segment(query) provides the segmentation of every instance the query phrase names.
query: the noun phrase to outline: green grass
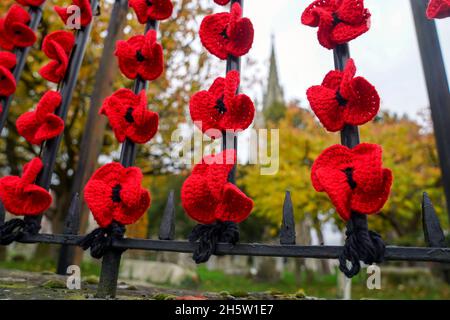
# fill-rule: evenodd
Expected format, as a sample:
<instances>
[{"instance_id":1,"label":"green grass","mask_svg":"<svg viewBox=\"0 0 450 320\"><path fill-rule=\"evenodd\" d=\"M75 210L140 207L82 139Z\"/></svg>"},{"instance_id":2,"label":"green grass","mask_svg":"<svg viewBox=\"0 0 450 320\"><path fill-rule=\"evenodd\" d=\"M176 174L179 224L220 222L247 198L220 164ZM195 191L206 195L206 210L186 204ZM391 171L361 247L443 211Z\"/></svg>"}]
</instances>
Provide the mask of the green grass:
<instances>
[{"instance_id":1,"label":"green grass","mask_svg":"<svg viewBox=\"0 0 450 320\"><path fill-rule=\"evenodd\" d=\"M56 266L54 260L46 259L38 260L27 260L13 261L15 260L0 261L0 269L5 269L25 271L36 272L56 272ZM81 269L81 273L83 277L94 276L98 276L100 272L100 266L98 263L86 262L82 262L80 267Z\"/></svg>"}]
</instances>

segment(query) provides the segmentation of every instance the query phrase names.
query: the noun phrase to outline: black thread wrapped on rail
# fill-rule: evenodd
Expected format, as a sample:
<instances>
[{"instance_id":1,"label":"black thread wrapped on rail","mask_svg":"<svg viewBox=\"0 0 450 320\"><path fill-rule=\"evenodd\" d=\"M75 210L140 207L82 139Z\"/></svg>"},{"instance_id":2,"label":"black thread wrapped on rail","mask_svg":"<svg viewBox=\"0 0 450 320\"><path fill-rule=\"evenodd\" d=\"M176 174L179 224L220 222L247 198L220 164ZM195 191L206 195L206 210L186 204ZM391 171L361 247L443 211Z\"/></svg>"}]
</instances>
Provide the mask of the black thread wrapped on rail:
<instances>
[{"instance_id":1,"label":"black thread wrapped on rail","mask_svg":"<svg viewBox=\"0 0 450 320\"><path fill-rule=\"evenodd\" d=\"M37 234L40 229L40 224L34 221L28 223L21 219L12 219L5 223L0 226L0 245L8 245L15 241L16 241L23 237L25 233L32 234Z\"/></svg>"},{"instance_id":2,"label":"black thread wrapped on rail","mask_svg":"<svg viewBox=\"0 0 450 320\"><path fill-rule=\"evenodd\" d=\"M216 221L215 223L207 225L200 224L195 226L188 238L190 242L199 242L193 254L194 261L198 264L203 263L208 261L212 254L216 254L216 248L218 243L225 243L235 245L239 240L239 229L236 223L228 221L224 222L220 221Z\"/></svg>"},{"instance_id":3,"label":"black thread wrapped on rail","mask_svg":"<svg viewBox=\"0 0 450 320\"><path fill-rule=\"evenodd\" d=\"M123 225L115 221L113 221L108 227L104 228L98 228L94 230L90 233L82 238L79 244L83 250L90 249L91 256L94 258L99 259L103 257L107 251L111 249L114 240L123 239L126 230Z\"/></svg>"},{"instance_id":4,"label":"black thread wrapped on rail","mask_svg":"<svg viewBox=\"0 0 450 320\"><path fill-rule=\"evenodd\" d=\"M351 218L347 224L346 238L342 253L339 257L339 269L349 278L351 278L359 273L360 269L360 261L362 261L366 264L370 265L374 263L379 263L384 261L385 248L385 244L379 234L373 231L368 230L367 220L365 216L356 212L352 212ZM351 268L346 264L349 262L351 263Z\"/></svg>"}]
</instances>

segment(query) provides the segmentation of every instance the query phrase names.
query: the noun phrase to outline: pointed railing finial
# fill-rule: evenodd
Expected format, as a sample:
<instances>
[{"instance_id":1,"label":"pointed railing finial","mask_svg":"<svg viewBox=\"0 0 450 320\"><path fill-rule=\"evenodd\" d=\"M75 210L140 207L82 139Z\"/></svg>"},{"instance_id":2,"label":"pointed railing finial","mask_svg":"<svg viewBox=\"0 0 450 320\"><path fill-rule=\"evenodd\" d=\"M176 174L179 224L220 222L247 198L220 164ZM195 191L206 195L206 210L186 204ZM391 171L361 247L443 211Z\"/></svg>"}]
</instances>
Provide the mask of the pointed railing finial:
<instances>
[{"instance_id":1,"label":"pointed railing finial","mask_svg":"<svg viewBox=\"0 0 450 320\"><path fill-rule=\"evenodd\" d=\"M175 236L175 207L174 194L174 190L171 190L169 194L164 212L160 226L159 237L160 240L173 240Z\"/></svg>"},{"instance_id":2,"label":"pointed railing finial","mask_svg":"<svg viewBox=\"0 0 450 320\"><path fill-rule=\"evenodd\" d=\"M290 191L286 191L286 193L283 208L283 216L281 229L280 234L280 243L283 245L294 245L296 242L295 224L293 206Z\"/></svg>"},{"instance_id":3,"label":"pointed railing finial","mask_svg":"<svg viewBox=\"0 0 450 320\"><path fill-rule=\"evenodd\" d=\"M422 210L423 228L425 239L427 243L430 247L445 247L445 237L438 218L434 207L427 193L423 192Z\"/></svg>"}]
</instances>

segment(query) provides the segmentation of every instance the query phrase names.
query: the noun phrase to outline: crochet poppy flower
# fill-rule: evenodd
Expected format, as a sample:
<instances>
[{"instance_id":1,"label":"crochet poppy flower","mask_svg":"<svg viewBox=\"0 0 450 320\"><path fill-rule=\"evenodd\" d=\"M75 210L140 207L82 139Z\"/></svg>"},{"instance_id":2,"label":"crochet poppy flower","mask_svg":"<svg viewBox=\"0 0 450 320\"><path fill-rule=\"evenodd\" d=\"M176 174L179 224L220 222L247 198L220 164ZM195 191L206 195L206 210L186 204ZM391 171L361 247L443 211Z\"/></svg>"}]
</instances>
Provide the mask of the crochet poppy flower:
<instances>
[{"instance_id":1,"label":"crochet poppy flower","mask_svg":"<svg viewBox=\"0 0 450 320\"><path fill-rule=\"evenodd\" d=\"M46 1L44 0L16 0L16 2L17 2L23 6L38 7L44 3Z\"/></svg>"},{"instance_id":2,"label":"crochet poppy flower","mask_svg":"<svg viewBox=\"0 0 450 320\"><path fill-rule=\"evenodd\" d=\"M73 6L78 6L80 9L80 24L82 27L86 27L92 20L93 16L91 7L90 0L73 0L72 3ZM54 6L54 9L56 12L60 17L64 23L65 24L67 24L67 22L70 16L73 15L73 11L69 9L72 6L66 7Z\"/></svg>"},{"instance_id":3,"label":"crochet poppy flower","mask_svg":"<svg viewBox=\"0 0 450 320\"><path fill-rule=\"evenodd\" d=\"M220 5L226 5L231 1L229 0L214 0L214 2Z\"/></svg>"},{"instance_id":4,"label":"crochet poppy flower","mask_svg":"<svg viewBox=\"0 0 450 320\"><path fill-rule=\"evenodd\" d=\"M49 192L40 186L33 184L36 178L44 166L40 158L35 158L24 166L22 177L14 176L7 176L0 179L0 198L7 211L15 215L38 215L47 210L50 206L52 202L52 198Z\"/></svg>"},{"instance_id":5,"label":"crochet poppy flower","mask_svg":"<svg viewBox=\"0 0 450 320\"><path fill-rule=\"evenodd\" d=\"M131 37L129 40L125 41L122 40L118 41L115 54L118 58L120 71L130 79L135 79L139 76L144 80L150 81L159 77L163 71L163 50L161 45L157 41L157 35L155 30L150 30L144 35L139 35Z\"/></svg>"},{"instance_id":6,"label":"crochet poppy flower","mask_svg":"<svg viewBox=\"0 0 450 320\"><path fill-rule=\"evenodd\" d=\"M349 59L344 71L332 71L328 73L320 86L314 86L308 89L307 96L312 109L323 125L328 131L335 132L342 130L346 124L353 125L361 125L366 123L374 118L378 112L380 107L380 99L375 87L362 77L355 77L356 69L353 59Z\"/></svg>"},{"instance_id":7,"label":"crochet poppy flower","mask_svg":"<svg viewBox=\"0 0 450 320\"><path fill-rule=\"evenodd\" d=\"M426 13L428 18L431 19L442 19L450 16L450 0L430 0Z\"/></svg>"},{"instance_id":8,"label":"crochet poppy flower","mask_svg":"<svg viewBox=\"0 0 450 320\"><path fill-rule=\"evenodd\" d=\"M16 55L10 52L0 52L0 96L8 96L14 93L16 89L16 81L14 76L12 72L16 64ZM1 113L1 106L0 111Z\"/></svg>"},{"instance_id":9,"label":"crochet poppy flower","mask_svg":"<svg viewBox=\"0 0 450 320\"><path fill-rule=\"evenodd\" d=\"M212 54L223 60L227 59L228 55L239 57L248 53L252 46L254 37L254 31L252 23L248 18L242 18L242 9L239 3L234 3L230 12L213 14L205 17L201 24L199 33L201 41L205 48Z\"/></svg>"},{"instance_id":10,"label":"crochet poppy flower","mask_svg":"<svg viewBox=\"0 0 450 320\"><path fill-rule=\"evenodd\" d=\"M301 20L303 24L313 27L318 27L318 39L320 44L326 48L331 49L335 48L337 45L346 43L358 37L368 31L370 27L370 19L371 15L368 9L364 9L364 0L316 0L306 8L302 15Z\"/></svg>"},{"instance_id":11,"label":"crochet poppy flower","mask_svg":"<svg viewBox=\"0 0 450 320\"><path fill-rule=\"evenodd\" d=\"M182 204L187 214L193 219L202 224L211 224L217 221L240 223L248 217L253 207L253 201L248 197L232 183L228 182L228 177L229 173L233 168L236 161L236 152L233 150L227 150L216 155L205 156L200 163L195 166L191 174L184 183L182 187L181 194Z\"/></svg>"},{"instance_id":12,"label":"crochet poppy flower","mask_svg":"<svg viewBox=\"0 0 450 320\"><path fill-rule=\"evenodd\" d=\"M193 95L190 101L190 112L193 122L205 133L213 138L220 137L218 135L227 130L244 130L250 126L254 118L255 112L255 108L253 103L249 97L243 94L236 94L239 87L240 79L239 71L229 71L225 78L220 77L216 79L208 91L202 91ZM217 129L215 131L209 129Z\"/></svg>"},{"instance_id":13,"label":"crochet poppy flower","mask_svg":"<svg viewBox=\"0 0 450 320\"><path fill-rule=\"evenodd\" d=\"M158 123L159 119L158 114L147 109L147 99L145 90L143 90L137 95L128 89L120 89L105 100L99 114L106 115L113 130L117 140L122 143L127 138L136 143L140 144L144 144L154 137L158 129Z\"/></svg>"},{"instance_id":14,"label":"crochet poppy flower","mask_svg":"<svg viewBox=\"0 0 450 320\"><path fill-rule=\"evenodd\" d=\"M129 5L135 12L140 23L143 24L150 20L164 20L168 18L172 15L173 9L173 5L171 0L129 0Z\"/></svg>"},{"instance_id":15,"label":"crochet poppy flower","mask_svg":"<svg viewBox=\"0 0 450 320\"><path fill-rule=\"evenodd\" d=\"M13 4L8 11L4 18L0 18L0 47L6 50L12 51L16 47L22 47L20 48L31 46L36 42L36 36L34 32L28 25L31 19L29 13L19 5Z\"/></svg>"},{"instance_id":16,"label":"crochet poppy flower","mask_svg":"<svg viewBox=\"0 0 450 320\"><path fill-rule=\"evenodd\" d=\"M333 203L342 219L347 220L350 218L352 212L356 212L362 214L371 214L378 213L383 207L389 196L393 178L391 170L382 168L382 150L379 145L363 143L351 149L341 145L335 145L327 149L317 158L312 167L311 177L313 186L317 192L326 192Z\"/></svg>"},{"instance_id":17,"label":"crochet poppy flower","mask_svg":"<svg viewBox=\"0 0 450 320\"><path fill-rule=\"evenodd\" d=\"M143 176L139 168L133 167L125 168L119 163L114 162L103 166L95 172L86 185L84 192L84 197L90 210L100 227L106 228L114 221L118 222L124 225L132 224L138 220L146 211L150 205L150 193L141 187Z\"/></svg>"},{"instance_id":18,"label":"crochet poppy flower","mask_svg":"<svg viewBox=\"0 0 450 320\"><path fill-rule=\"evenodd\" d=\"M43 52L47 55L47 57L53 60L39 70L40 75L45 79L52 82L57 83L61 82L63 80L66 73L69 61L70 55L75 43L75 37L71 32L65 31L56 31L49 34L44 38L42 48Z\"/></svg>"},{"instance_id":19,"label":"crochet poppy flower","mask_svg":"<svg viewBox=\"0 0 450 320\"><path fill-rule=\"evenodd\" d=\"M60 93L53 91L48 91L43 96L34 111L30 111L23 114L17 119L16 126L19 134L25 138L30 144L39 145L46 140L53 138L61 134L64 128L64 122L61 118L54 114L55 110L60 106L62 99Z\"/></svg>"}]
</instances>

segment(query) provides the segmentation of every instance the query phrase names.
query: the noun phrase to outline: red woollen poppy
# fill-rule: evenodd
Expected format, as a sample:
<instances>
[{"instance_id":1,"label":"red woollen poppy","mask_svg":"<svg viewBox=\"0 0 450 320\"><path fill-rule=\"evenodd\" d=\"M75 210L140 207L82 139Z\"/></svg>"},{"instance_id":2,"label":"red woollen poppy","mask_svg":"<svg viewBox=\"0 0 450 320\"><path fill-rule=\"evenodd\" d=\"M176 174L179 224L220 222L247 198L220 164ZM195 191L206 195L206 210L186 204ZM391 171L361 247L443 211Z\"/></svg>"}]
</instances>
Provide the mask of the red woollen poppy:
<instances>
[{"instance_id":1,"label":"red woollen poppy","mask_svg":"<svg viewBox=\"0 0 450 320\"><path fill-rule=\"evenodd\" d=\"M32 46L36 40L36 36L34 32L28 25L30 21L30 16L28 12L20 6L16 4L13 4L8 11L4 18L0 18L0 46L2 49L11 51L16 47L24 48L25 47Z\"/></svg>"},{"instance_id":2,"label":"red woollen poppy","mask_svg":"<svg viewBox=\"0 0 450 320\"><path fill-rule=\"evenodd\" d=\"M38 215L47 210L50 206L52 202L52 198L49 192L40 186L34 184L35 179L42 169L43 165L40 158L35 158L24 166L22 177L14 176L7 176L0 179L0 198L7 211L15 215Z\"/></svg>"},{"instance_id":3,"label":"red woollen poppy","mask_svg":"<svg viewBox=\"0 0 450 320\"><path fill-rule=\"evenodd\" d=\"M75 12L71 7L76 5L80 10L80 25L83 27L87 26L91 22L93 17L91 5L89 0L73 0L72 6L66 7L55 6L54 9L60 17L65 24L67 24L68 20Z\"/></svg>"},{"instance_id":4,"label":"red woollen poppy","mask_svg":"<svg viewBox=\"0 0 450 320\"><path fill-rule=\"evenodd\" d=\"M15 1L23 6L37 7L41 5L46 1L44 0L17 0Z\"/></svg>"},{"instance_id":5,"label":"red woollen poppy","mask_svg":"<svg viewBox=\"0 0 450 320\"><path fill-rule=\"evenodd\" d=\"M441 19L445 18L450 17L450 0L431 0L428 5L428 7L426 13L428 18L431 19Z\"/></svg>"},{"instance_id":6,"label":"red woollen poppy","mask_svg":"<svg viewBox=\"0 0 450 320\"><path fill-rule=\"evenodd\" d=\"M227 59L228 55L239 57L248 53L252 46L254 37L254 31L252 23L249 18L242 18L242 7L236 2L232 7L231 12L213 14L205 17L201 24L199 33L201 41L205 48L212 54L223 60Z\"/></svg>"},{"instance_id":7,"label":"red woollen poppy","mask_svg":"<svg viewBox=\"0 0 450 320\"><path fill-rule=\"evenodd\" d=\"M16 89L16 81L12 71L15 67L16 63L16 55L10 52L0 52L0 96L8 96L14 93ZM1 111L1 105L0 107L0 113Z\"/></svg>"},{"instance_id":8,"label":"red woollen poppy","mask_svg":"<svg viewBox=\"0 0 450 320\"><path fill-rule=\"evenodd\" d=\"M211 224L217 221L239 223L245 220L251 212L253 207L253 201L248 197L232 183L228 182L228 175L233 168L236 161L236 152L233 150L227 150L216 155L209 155L204 157L200 163L195 166L190 176L187 178L182 187L181 194L182 204L187 214L196 221L202 224Z\"/></svg>"},{"instance_id":9,"label":"red woollen poppy","mask_svg":"<svg viewBox=\"0 0 450 320\"><path fill-rule=\"evenodd\" d=\"M137 16L138 20L141 24L145 24L150 20L164 20L168 18L172 15L173 9L173 5L171 0L129 0L129 5L135 12Z\"/></svg>"},{"instance_id":10,"label":"red woollen poppy","mask_svg":"<svg viewBox=\"0 0 450 320\"><path fill-rule=\"evenodd\" d=\"M140 144L144 144L154 137L158 129L158 125L159 119L158 114L147 109L147 99L145 90L143 90L137 95L128 89L120 89L105 100L99 114L106 115L113 130L117 140L122 143L127 138L136 143Z\"/></svg>"},{"instance_id":11,"label":"red woollen poppy","mask_svg":"<svg viewBox=\"0 0 450 320\"><path fill-rule=\"evenodd\" d=\"M356 69L353 59L349 59L344 71L332 71L328 73L320 86L314 86L308 89L307 96L312 109L326 129L332 132L336 132L343 129L346 124L353 125L361 125L366 123L374 118L378 112L380 107L380 99L375 87L362 77L355 77Z\"/></svg>"},{"instance_id":12,"label":"red woollen poppy","mask_svg":"<svg viewBox=\"0 0 450 320\"><path fill-rule=\"evenodd\" d=\"M144 80L153 80L157 78L162 74L164 66L163 53L163 48L157 41L157 34L155 30L149 30L146 35L139 35L131 37L129 40L125 41L122 40L118 41L115 54L118 58L120 71L130 79L135 79L139 76Z\"/></svg>"},{"instance_id":13,"label":"red woollen poppy","mask_svg":"<svg viewBox=\"0 0 450 320\"><path fill-rule=\"evenodd\" d=\"M125 225L133 224L146 212L150 205L150 193L141 187L143 175L139 168L135 167L124 168L120 163L114 162L103 166L95 172L86 185L84 192L84 197L90 210L100 227L105 228L115 221Z\"/></svg>"},{"instance_id":14,"label":"red woollen poppy","mask_svg":"<svg viewBox=\"0 0 450 320\"><path fill-rule=\"evenodd\" d=\"M222 132L228 130L244 130L250 126L254 118L255 112L255 108L253 103L249 97L243 94L236 94L239 87L240 79L239 71L230 71L225 78L220 77L216 79L208 91L201 91L193 95L190 101L190 112L193 122L205 133L214 138L220 137Z\"/></svg>"},{"instance_id":15,"label":"red woollen poppy","mask_svg":"<svg viewBox=\"0 0 450 320\"><path fill-rule=\"evenodd\" d=\"M64 121L58 116L54 114L55 110L60 106L62 99L60 93L53 91L48 91L43 96L34 111L30 111L23 114L17 119L16 126L18 133L26 139L30 143L36 145L40 145L46 140L56 137L64 130Z\"/></svg>"},{"instance_id":16,"label":"red woollen poppy","mask_svg":"<svg viewBox=\"0 0 450 320\"><path fill-rule=\"evenodd\" d=\"M311 175L312 183L316 191L321 192L326 192L333 203L342 219L347 220L350 218L352 212L357 212L361 214L374 214L379 212L383 207L389 196L393 178L391 170L382 168L382 150L379 145L363 143L351 149L341 145L335 145L325 150L313 164Z\"/></svg>"},{"instance_id":17,"label":"red woollen poppy","mask_svg":"<svg viewBox=\"0 0 450 320\"><path fill-rule=\"evenodd\" d=\"M75 44L75 37L71 32L65 31L56 31L49 34L44 38L42 48L43 52L47 55L47 57L53 60L39 70L40 75L45 79L52 82L57 83L61 82L64 78L68 66L70 54Z\"/></svg>"},{"instance_id":18,"label":"red woollen poppy","mask_svg":"<svg viewBox=\"0 0 450 320\"><path fill-rule=\"evenodd\" d=\"M214 2L220 5L226 5L231 1L229 0L214 0Z\"/></svg>"},{"instance_id":19,"label":"red woollen poppy","mask_svg":"<svg viewBox=\"0 0 450 320\"><path fill-rule=\"evenodd\" d=\"M301 20L303 24L313 27L318 27L318 37L320 44L326 48L331 49L335 48L337 45L346 43L358 37L366 32L370 29L370 19L371 15L368 9L364 9L364 0L316 0L306 8L302 15Z\"/></svg>"}]
</instances>

